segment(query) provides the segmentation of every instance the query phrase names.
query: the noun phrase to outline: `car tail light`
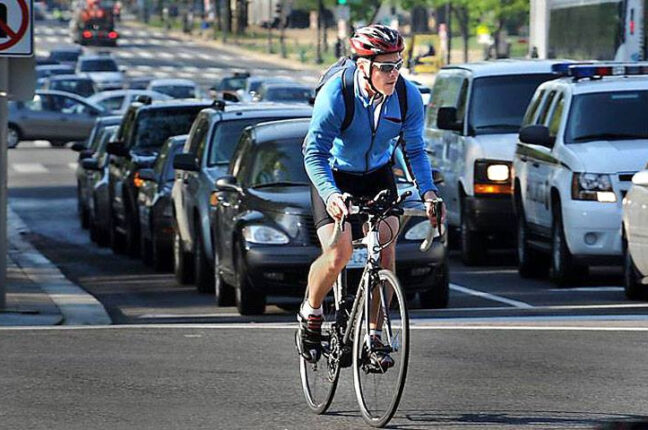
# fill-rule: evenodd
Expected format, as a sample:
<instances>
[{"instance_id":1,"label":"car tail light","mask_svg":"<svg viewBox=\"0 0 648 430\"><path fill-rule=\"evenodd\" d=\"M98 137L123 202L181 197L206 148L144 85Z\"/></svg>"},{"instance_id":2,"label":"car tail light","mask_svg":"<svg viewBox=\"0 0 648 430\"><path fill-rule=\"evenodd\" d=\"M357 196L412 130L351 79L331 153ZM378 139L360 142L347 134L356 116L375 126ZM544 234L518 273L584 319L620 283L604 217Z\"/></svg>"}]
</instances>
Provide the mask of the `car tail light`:
<instances>
[{"instance_id":1,"label":"car tail light","mask_svg":"<svg viewBox=\"0 0 648 430\"><path fill-rule=\"evenodd\" d=\"M87 30L82 32L82 37L87 39L92 37L92 32L91 32Z\"/></svg>"},{"instance_id":2,"label":"car tail light","mask_svg":"<svg viewBox=\"0 0 648 430\"><path fill-rule=\"evenodd\" d=\"M136 172L133 179L133 183L136 188L139 188L144 185L144 180L140 178L140 176L139 172Z\"/></svg>"},{"instance_id":3,"label":"car tail light","mask_svg":"<svg viewBox=\"0 0 648 430\"><path fill-rule=\"evenodd\" d=\"M116 31L112 31L108 33L108 37L111 39L117 39L118 37L118 33Z\"/></svg>"}]
</instances>

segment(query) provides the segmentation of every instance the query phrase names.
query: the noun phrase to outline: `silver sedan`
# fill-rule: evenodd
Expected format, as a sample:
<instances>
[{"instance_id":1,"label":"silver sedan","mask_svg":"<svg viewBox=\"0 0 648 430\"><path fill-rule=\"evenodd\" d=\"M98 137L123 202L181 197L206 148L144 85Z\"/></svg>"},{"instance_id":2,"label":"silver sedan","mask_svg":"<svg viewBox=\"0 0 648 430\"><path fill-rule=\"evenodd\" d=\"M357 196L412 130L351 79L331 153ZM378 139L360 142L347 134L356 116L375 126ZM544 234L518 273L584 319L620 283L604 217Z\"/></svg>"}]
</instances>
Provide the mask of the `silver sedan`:
<instances>
[{"instance_id":1,"label":"silver sedan","mask_svg":"<svg viewBox=\"0 0 648 430\"><path fill-rule=\"evenodd\" d=\"M8 147L15 148L21 140L49 140L53 146L64 146L67 142L84 140L88 137L97 117L108 114L101 106L88 102L84 99L74 94L59 91L45 90L37 90L32 101L24 102L10 102L8 124L9 129L8 138Z\"/></svg>"}]
</instances>

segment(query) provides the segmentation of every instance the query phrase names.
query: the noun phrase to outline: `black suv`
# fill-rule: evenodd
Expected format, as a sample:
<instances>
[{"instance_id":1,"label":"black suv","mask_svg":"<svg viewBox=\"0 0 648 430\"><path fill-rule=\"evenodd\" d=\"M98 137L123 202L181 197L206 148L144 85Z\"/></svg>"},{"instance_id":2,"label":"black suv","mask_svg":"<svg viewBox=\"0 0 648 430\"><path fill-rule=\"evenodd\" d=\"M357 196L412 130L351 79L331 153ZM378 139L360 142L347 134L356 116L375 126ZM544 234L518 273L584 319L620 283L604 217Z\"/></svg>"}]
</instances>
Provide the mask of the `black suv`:
<instances>
[{"instance_id":1,"label":"black suv","mask_svg":"<svg viewBox=\"0 0 648 430\"><path fill-rule=\"evenodd\" d=\"M174 241L174 267L177 280L182 283L194 282L200 292L212 292L214 286L212 238L209 233L209 201L216 179L226 174L229 160L244 129L249 126L273 120L299 118L310 118L312 111L311 106L270 103L241 103L226 105L215 101L215 106L200 113L193 125L183 153L176 156L173 166L178 170L172 192L172 199L175 234Z\"/></svg>"},{"instance_id":2,"label":"black suv","mask_svg":"<svg viewBox=\"0 0 648 430\"><path fill-rule=\"evenodd\" d=\"M140 251L139 241L140 235L137 205L140 168L151 168L164 142L170 137L188 133L197 114L203 109L211 106L211 102L201 101L173 101L149 104L133 103L126 112L116 140L108 144L107 151L110 155L109 178L108 186L110 205L109 229L111 246L115 252L125 251L134 256L138 255Z\"/></svg>"}]
</instances>

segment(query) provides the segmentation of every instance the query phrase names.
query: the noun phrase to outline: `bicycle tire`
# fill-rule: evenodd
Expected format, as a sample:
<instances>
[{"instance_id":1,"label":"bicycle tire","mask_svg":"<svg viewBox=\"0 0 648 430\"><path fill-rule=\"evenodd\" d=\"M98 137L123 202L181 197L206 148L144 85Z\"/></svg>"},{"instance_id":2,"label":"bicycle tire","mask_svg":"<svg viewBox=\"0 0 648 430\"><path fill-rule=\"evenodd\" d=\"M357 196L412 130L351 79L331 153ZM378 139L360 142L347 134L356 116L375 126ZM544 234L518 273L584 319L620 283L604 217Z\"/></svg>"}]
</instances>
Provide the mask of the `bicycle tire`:
<instances>
[{"instance_id":1,"label":"bicycle tire","mask_svg":"<svg viewBox=\"0 0 648 430\"><path fill-rule=\"evenodd\" d=\"M367 354L363 350L368 328L365 319L365 311L364 302L356 317L355 323L353 353L353 371L356 396L363 418L368 425L375 427L384 427L391 420L397 409L403 392L407 373L409 354L409 317L405 296L395 275L390 270L380 270L378 274L379 283L374 284L367 291L379 292L375 289L382 285L389 286L393 294L388 311L391 336L383 329L382 341L389 344L394 349L390 354L394 360L394 366L381 373L371 373L366 370L368 361ZM384 382L391 387L389 391L377 388Z\"/></svg>"},{"instance_id":2,"label":"bicycle tire","mask_svg":"<svg viewBox=\"0 0 648 430\"><path fill-rule=\"evenodd\" d=\"M333 399L339 379L340 371L339 359L333 358L323 354L318 362L314 364L309 362L300 355L299 362L300 377L303 391L308 407L316 414L324 414L328 409ZM335 305L325 303L321 304L325 307L325 320L322 326L322 337L331 339L330 334L332 331L332 324L335 320ZM295 331L295 341L299 343L299 332ZM324 385L317 390L319 384ZM307 299L308 291L305 297Z\"/></svg>"}]
</instances>

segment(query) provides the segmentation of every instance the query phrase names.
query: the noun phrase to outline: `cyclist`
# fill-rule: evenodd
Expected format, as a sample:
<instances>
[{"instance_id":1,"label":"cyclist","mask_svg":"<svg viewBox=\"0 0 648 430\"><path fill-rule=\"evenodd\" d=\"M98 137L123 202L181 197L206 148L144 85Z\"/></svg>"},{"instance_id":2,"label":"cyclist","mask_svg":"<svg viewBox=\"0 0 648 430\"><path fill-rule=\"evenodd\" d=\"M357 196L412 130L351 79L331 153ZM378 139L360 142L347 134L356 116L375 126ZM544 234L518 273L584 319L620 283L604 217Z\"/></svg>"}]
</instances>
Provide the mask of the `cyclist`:
<instances>
[{"instance_id":1,"label":"cyclist","mask_svg":"<svg viewBox=\"0 0 648 430\"><path fill-rule=\"evenodd\" d=\"M311 265L308 277L308 299L302 304L298 316L301 344L297 345L300 353L307 361L316 362L321 354L321 326L323 322L322 303L341 271L352 256L351 228L345 228L337 242L329 247L329 241L335 231L335 222L349 213L343 197L344 192L356 197L374 197L380 190L389 189L391 198L397 197L397 190L391 167L391 159L400 134L404 143L405 152L420 194L426 202L427 213L432 225L436 226L432 200L436 198L438 191L433 182L430 163L425 152L423 139L424 117L423 103L418 89L406 79L407 116L402 121L396 85L402 63L403 39L397 30L381 25L371 25L357 30L350 40L356 64L353 78L354 114L350 125L342 131L342 124L345 111L341 73L330 78L322 87L316 99L309 131L304 143L305 167L311 181L311 197L314 222L324 252ZM398 230L399 222L397 217L391 216L380 227L380 242L387 242ZM395 271L395 240L381 252L381 267ZM384 353L372 358L385 370L395 364L389 355ZM380 327L374 323L370 324L372 342L380 342Z\"/></svg>"}]
</instances>

